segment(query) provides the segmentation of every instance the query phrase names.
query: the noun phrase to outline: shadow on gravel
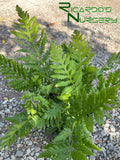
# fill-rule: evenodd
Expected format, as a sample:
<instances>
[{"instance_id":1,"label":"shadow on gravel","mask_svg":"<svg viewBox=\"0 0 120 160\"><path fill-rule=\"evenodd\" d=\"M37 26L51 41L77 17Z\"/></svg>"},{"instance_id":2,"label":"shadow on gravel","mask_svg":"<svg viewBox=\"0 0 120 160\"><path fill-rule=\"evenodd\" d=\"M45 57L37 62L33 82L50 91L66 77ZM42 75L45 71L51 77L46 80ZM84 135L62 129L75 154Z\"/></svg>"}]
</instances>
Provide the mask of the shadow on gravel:
<instances>
[{"instance_id":1,"label":"shadow on gravel","mask_svg":"<svg viewBox=\"0 0 120 160\"><path fill-rule=\"evenodd\" d=\"M4 52L9 56L9 54L13 49L16 45L14 42L10 41L8 41L12 38L10 37L11 35L10 31L14 28L10 27L9 27L4 24L2 26L0 23L0 51L1 53Z\"/></svg>"},{"instance_id":2,"label":"shadow on gravel","mask_svg":"<svg viewBox=\"0 0 120 160\"><path fill-rule=\"evenodd\" d=\"M110 37L103 34L102 32L98 31L98 33L97 33L93 30L89 29L85 27L81 27L70 22L69 23L64 21L63 23L63 27L65 26L69 29L73 30L73 31L77 29L78 30L87 38L88 34L89 34L90 39L88 43L89 46L92 46L92 51L102 55L103 54L108 54L109 57L112 53L107 50L107 46L106 45L99 42L95 39L95 37L102 40L104 39L104 42L107 38L108 39L112 40L111 39ZM59 45L63 42L68 43L68 39L70 39L70 37L67 33L60 31L56 30L53 26L50 26L48 22L44 20L40 19L37 19L37 23L39 23L39 28L40 30L38 36L40 36L41 30L43 28L45 28L45 32L47 33L47 43L49 44L53 41L51 40L55 40L56 44ZM15 52L15 49L16 45L20 47L22 46L16 42L15 41L11 39L11 35L10 30L14 30L14 28L12 27L8 27L4 24L2 25L0 25L0 32L1 30L0 37L0 52L4 51L5 53L6 51L7 56L10 56L10 52L11 53ZM5 40L5 43L2 43L3 40ZM20 53L16 54L19 55L19 54ZM16 56L15 53L14 56Z\"/></svg>"},{"instance_id":3,"label":"shadow on gravel","mask_svg":"<svg viewBox=\"0 0 120 160\"><path fill-rule=\"evenodd\" d=\"M45 27L45 31L47 34L47 42L50 43L54 40L56 41L54 42L58 45L59 45L63 42L66 42L69 36L64 32L60 31L57 31L52 25L52 23L50 27L50 24L48 22L40 19L37 19L37 23L40 23L38 24L43 26L44 29ZM42 28L43 27L40 27L40 31Z\"/></svg>"},{"instance_id":4,"label":"shadow on gravel","mask_svg":"<svg viewBox=\"0 0 120 160\"><path fill-rule=\"evenodd\" d=\"M16 30L11 26L12 27L8 27L8 26L4 24L0 24L0 54L3 54L7 56L11 56L11 55L15 57L19 56L19 53L15 54L15 50L16 46L20 47L25 48L25 47L21 45L11 38L12 33L9 31ZM55 39L57 45L61 43L61 39L62 39L62 42L67 40L68 35L64 32L60 31L56 31L53 27L49 27L49 23L45 21L39 19L38 18L37 23L39 23L39 29L38 36L36 37L40 37L41 31L44 27L45 29L46 34L47 32L47 43L50 44L54 38L54 41ZM23 41L24 43L24 40Z\"/></svg>"},{"instance_id":5,"label":"shadow on gravel","mask_svg":"<svg viewBox=\"0 0 120 160\"><path fill-rule=\"evenodd\" d=\"M63 25L68 27L70 29L75 30L75 29L80 31L82 35L83 34L86 38L89 34L90 40L88 41L88 45L92 47L92 51L97 52L95 53L101 52L101 54L104 53L109 55L110 57L110 54L114 54L113 53L108 51L107 46L106 44L103 44L97 41L96 38L104 41L110 39L108 40L113 40L109 37L111 36L106 36L105 34L100 31L97 32L97 33L93 30L85 27L81 27L77 25L76 25L71 22L67 23L69 22L64 21L63 24Z\"/></svg>"},{"instance_id":6,"label":"shadow on gravel","mask_svg":"<svg viewBox=\"0 0 120 160\"><path fill-rule=\"evenodd\" d=\"M110 57L113 53L108 51L107 46L108 45L98 42L95 38L95 36L98 40L99 39L103 41L108 40L108 39L111 40L111 38L110 37L105 35L100 31L97 32L97 34L94 30L86 28L87 27L81 27L77 25L76 25L71 22L67 23L69 22L64 21L63 23L63 27L65 26L74 31L75 30L79 30L86 38L86 40L89 33L90 40L88 41L88 45L92 47L92 52L96 52L99 57L100 54L100 57L105 54ZM39 19L37 19L37 21L38 23L43 25L47 34L48 39L48 43L51 43L53 39L55 40L56 44L62 44L60 43L64 42L66 43L69 38L70 40L70 36L64 32L59 31L55 31L57 30L53 28L55 27L49 27L49 23L43 20ZM62 42L61 40L62 38Z\"/></svg>"}]
</instances>

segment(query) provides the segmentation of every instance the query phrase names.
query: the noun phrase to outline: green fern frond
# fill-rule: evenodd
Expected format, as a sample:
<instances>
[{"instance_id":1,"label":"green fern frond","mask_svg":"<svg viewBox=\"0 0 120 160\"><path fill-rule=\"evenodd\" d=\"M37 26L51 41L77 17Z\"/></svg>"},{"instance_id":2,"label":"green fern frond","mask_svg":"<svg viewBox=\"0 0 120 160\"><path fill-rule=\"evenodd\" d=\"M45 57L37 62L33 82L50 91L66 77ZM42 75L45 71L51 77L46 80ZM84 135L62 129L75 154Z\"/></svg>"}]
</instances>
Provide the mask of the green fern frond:
<instances>
[{"instance_id":1,"label":"green fern frond","mask_svg":"<svg viewBox=\"0 0 120 160\"><path fill-rule=\"evenodd\" d=\"M96 53L89 53L90 51L90 47L86 49L87 45L87 43L85 40L85 39L81 41L82 37L79 32L76 31L72 36L72 42L71 40L69 47L68 45L68 50L69 50L72 52L68 54L68 53L63 54L62 52L63 47L64 49L63 45L60 47L56 46L54 42L51 45L51 55L52 59L51 60L52 62L56 62L56 64L52 64L51 67L54 71L55 74L50 77L58 79L58 83L54 86L59 87L65 87L63 91L59 97L57 97L61 99L59 100L64 100L69 98L73 89L75 89L77 95L82 84L82 78L83 74L82 70L84 65L88 64L91 59L94 55ZM68 92L71 93L66 95L65 91L67 90L66 87L70 89L72 91ZM95 70L93 73L97 70L93 67L90 69L90 65L89 68L90 71ZM65 47L67 47L66 45Z\"/></svg>"},{"instance_id":2,"label":"green fern frond","mask_svg":"<svg viewBox=\"0 0 120 160\"><path fill-rule=\"evenodd\" d=\"M54 140L53 141L53 142L62 141L63 139L63 141L67 139L69 137L70 140L72 136L72 132L70 128L64 128L60 133L58 136L56 136Z\"/></svg>"},{"instance_id":3,"label":"green fern frond","mask_svg":"<svg viewBox=\"0 0 120 160\"><path fill-rule=\"evenodd\" d=\"M41 153L40 154L37 158L47 157L52 159L53 160L66 160L68 158L70 150L70 144L68 139L66 142L65 140L63 144L62 141L56 143L54 142L55 143L50 143L43 148L46 149L47 149L47 150Z\"/></svg>"},{"instance_id":4,"label":"green fern frond","mask_svg":"<svg viewBox=\"0 0 120 160\"><path fill-rule=\"evenodd\" d=\"M18 13L19 17L23 18L24 19L27 17L29 17L29 13L28 15L27 10L26 12L22 11L22 7L21 9L17 4L16 6L16 10Z\"/></svg>"},{"instance_id":5,"label":"green fern frond","mask_svg":"<svg viewBox=\"0 0 120 160\"><path fill-rule=\"evenodd\" d=\"M19 19L17 20L21 23L13 23L16 25L12 27L16 28L15 29L19 31L20 32L12 31L10 32L12 33L17 37L21 39L27 40L25 41L31 43L32 43L32 42L36 37L39 27L38 23L37 25L36 22L35 17L32 17L29 21L29 14L28 14L26 10L26 12L22 11L22 7L21 9L17 4L16 8L16 12L17 10L18 14L21 19ZM31 28L31 24L32 22L32 26ZM21 29L19 27L20 25Z\"/></svg>"},{"instance_id":6,"label":"green fern frond","mask_svg":"<svg viewBox=\"0 0 120 160\"><path fill-rule=\"evenodd\" d=\"M83 138L82 140L85 145L90 148L98 151L101 151L101 149L95 145L88 139L87 138Z\"/></svg>"},{"instance_id":7,"label":"green fern frond","mask_svg":"<svg viewBox=\"0 0 120 160\"><path fill-rule=\"evenodd\" d=\"M111 104L115 104L115 106L114 107L118 105L120 103L116 101L118 100L118 98L117 94L118 88L118 86L113 86L109 87L103 88L98 92L98 90L95 94L95 91L92 91L89 95L87 99L87 100L86 104L90 107L87 108L87 112L88 114L93 113L94 113L95 118L98 124L101 125L103 124L104 112L104 110L111 110L111 108L106 105Z\"/></svg>"},{"instance_id":8,"label":"green fern frond","mask_svg":"<svg viewBox=\"0 0 120 160\"><path fill-rule=\"evenodd\" d=\"M94 115L90 114L88 115L87 115L84 117L85 119L86 126L88 130L88 131L93 132L94 120L93 116Z\"/></svg>"},{"instance_id":9,"label":"green fern frond","mask_svg":"<svg viewBox=\"0 0 120 160\"><path fill-rule=\"evenodd\" d=\"M6 58L4 55L0 55L0 71L3 73L1 74L6 76L5 80L6 79L12 80L7 84L9 85L16 90L20 91L22 90L26 90L28 87L30 78L28 74L29 73L31 73L31 70L28 68L23 67L23 63L19 64L17 61L10 59Z\"/></svg>"},{"instance_id":10,"label":"green fern frond","mask_svg":"<svg viewBox=\"0 0 120 160\"><path fill-rule=\"evenodd\" d=\"M24 48L17 51L18 52L29 53L29 56L27 57L21 57L17 59L25 62L24 65L26 65L28 67L32 68L36 75L38 75L39 74L42 79L44 77L46 80L47 81L49 76L51 72L49 68L49 63L46 62L46 59L50 58L48 57L44 56L44 57L42 60L41 54L44 52L46 41L47 36L46 35L44 32L44 28L43 30L42 28L41 35L38 41L36 40L38 31L39 29L39 23L38 25L36 21L34 16L30 20L29 18L29 14L26 12L22 11L22 9L18 6L16 6L16 9L18 13L18 15L21 15L19 21L21 23L13 23L16 24L12 27L14 27L16 31L11 31L11 33L15 35L18 39L15 40L19 41L17 42L23 45L28 47L28 49L24 49ZM51 53L50 52L48 49L47 53L47 56ZM25 40L25 42L22 41ZM46 68L45 66L46 64Z\"/></svg>"},{"instance_id":11,"label":"green fern frond","mask_svg":"<svg viewBox=\"0 0 120 160\"><path fill-rule=\"evenodd\" d=\"M84 153L80 152L82 151L74 150L72 154L72 158L75 160L82 160L80 159L84 160L88 160Z\"/></svg>"},{"instance_id":12,"label":"green fern frond","mask_svg":"<svg viewBox=\"0 0 120 160\"><path fill-rule=\"evenodd\" d=\"M58 103L59 104L55 103L52 103L50 108L47 110L46 111L46 112L43 117L44 119L53 120L51 119L57 120L58 117L60 121L61 117L61 114L63 109L63 105Z\"/></svg>"},{"instance_id":13,"label":"green fern frond","mask_svg":"<svg viewBox=\"0 0 120 160\"><path fill-rule=\"evenodd\" d=\"M114 72L110 72L107 77L107 79L105 85L106 87L112 85L119 85L120 84L120 80L118 80L118 77L120 77L120 69L118 69Z\"/></svg>"},{"instance_id":14,"label":"green fern frond","mask_svg":"<svg viewBox=\"0 0 120 160\"><path fill-rule=\"evenodd\" d=\"M30 123L34 128L42 129L46 130L45 129L47 125L47 122L43 119L38 116L39 115L34 114L32 115L30 115L29 114L28 119Z\"/></svg>"},{"instance_id":15,"label":"green fern frond","mask_svg":"<svg viewBox=\"0 0 120 160\"><path fill-rule=\"evenodd\" d=\"M75 149L79 151L78 152L80 151L83 155L84 153L84 157L86 155L90 155L95 156L95 155L88 147L83 144L81 144L77 142L75 143L77 144L74 144Z\"/></svg>"},{"instance_id":16,"label":"green fern frond","mask_svg":"<svg viewBox=\"0 0 120 160\"><path fill-rule=\"evenodd\" d=\"M76 61L81 63L82 62L81 66L82 65L84 65L89 63L89 62L95 54L96 53L90 53L90 51L91 47L86 47L88 46L88 42L84 39L86 38L82 39L82 36L79 31L75 30L73 33L72 37L71 38L72 41L70 41L70 46L68 48L75 54L71 54L71 57L76 60Z\"/></svg>"},{"instance_id":17,"label":"green fern frond","mask_svg":"<svg viewBox=\"0 0 120 160\"><path fill-rule=\"evenodd\" d=\"M98 71L101 73L103 73L103 71L112 69L113 67L114 69L114 64L115 62L118 66L120 63L120 52L116 53L114 53L107 61L106 65L105 65Z\"/></svg>"},{"instance_id":18,"label":"green fern frond","mask_svg":"<svg viewBox=\"0 0 120 160\"><path fill-rule=\"evenodd\" d=\"M5 148L3 147L7 146L7 150L9 150L10 147L19 137L22 138L26 135L27 136L32 128L32 127L27 118L27 116L26 112L22 112L18 114L17 114L13 117L6 118L5 120L7 120L13 123L13 125L9 127L9 129L7 133L1 138L0 137L0 141L3 141L0 144L0 149Z\"/></svg>"},{"instance_id":19,"label":"green fern frond","mask_svg":"<svg viewBox=\"0 0 120 160\"><path fill-rule=\"evenodd\" d=\"M115 53L108 59L107 64L108 65L112 64L110 63L115 63L120 64L120 52L116 53Z\"/></svg>"}]
</instances>

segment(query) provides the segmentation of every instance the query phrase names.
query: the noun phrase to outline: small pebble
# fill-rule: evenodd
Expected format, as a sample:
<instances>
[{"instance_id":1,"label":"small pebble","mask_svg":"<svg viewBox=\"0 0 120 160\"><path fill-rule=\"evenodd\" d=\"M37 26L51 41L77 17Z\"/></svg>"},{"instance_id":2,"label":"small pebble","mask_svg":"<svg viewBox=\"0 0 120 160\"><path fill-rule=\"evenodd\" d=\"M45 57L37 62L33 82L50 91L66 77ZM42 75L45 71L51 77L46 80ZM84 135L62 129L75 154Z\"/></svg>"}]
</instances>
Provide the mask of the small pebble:
<instances>
[{"instance_id":1,"label":"small pebble","mask_svg":"<svg viewBox=\"0 0 120 160\"><path fill-rule=\"evenodd\" d=\"M111 132L115 132L115 127L112 125L110 125L110 128Z\"/></svg>"},{"instance_id":2,"label":"small pebble","mask_svg":"<svg viewBox=\"0 0 120 160\"><path fill-rule=\"evenodd\" d=\"M6 158L8 159L4 159L7 160L12 160L10 158Z\"/></svg>"},{"instance_id":3,"label":"small pebble","mask_svg":"<svg viewBox=\"0 0 120 160\"><path fill-rule=\"evenodd\" d=\"M0 127L1 129L4 125L4 123L0 122Z\"/></svg>"},{"instance_id":4,"label":"small pebble","mask_svg":"<svg viewBox=\"0 0 120 160\"><path fill-rule=\"evenodd\" d=\"M32 151L28 148L26 153L28 154Z\"/></svg>"},{"instance_id":5,"label":"small pebble","mask_svg":"<svg viewBox=\"0 0 120 160\"><path fill-rule=\"evenodd\" d=\"M11 155L11 160L16 160L16 157L13 155Z\"/></svg>"},{"instance_id":6,"label":"small pebble","mask_svg":"<svg viewBox=\"0 0 120 160\"><path fill-rule=\"evenodd\" d=\"M29 140L28 145L32 145L32 141L30 141Z\"/></svg>"},{"instance_id":7,"label":"small pebble","mask_svg":"<svg viewBox=\"0 0 120 160\"><path fill-rule=\"evenodd\" d=\"M29 156L29 160L35 160L33 157Z\"/></svg>"},{"instance_id":8,"label":"small pebble","mask_svg":"<svg viewBox=\"0 0 120 160\"><path fill-rule=\"evenodd\" d=\"M120 158L120 151L118 154L118 158Z\"/></svg>"},{"instance_id":9,"label":"small pebble","mask_svg":"<svg viewBox=\"0 0 120 160\"><path fill-rule=\"evenodd\" d=\"M3 103L3 105L7 103L8 101L9 100L4 100L6 101L3 101L2 105Z\"/></svg>"},{"instance_id":10,"label":"small pebble","mask_svg":"<svg viewBox=\"0 0 120 160\"><path fill-rule=\"evenodd\" d=\"M10 113L10 109L6 109L5 112L5 113L9 114Z\"/></svg>"},{"instance_id":11,"label":"small pebble","mask_svg":"<svg viewBox=\"0 0 120 160\"><path fill-rule=\"evenodd\" d=\"M22 157L23 156L23 152L19 150L16 152L16 157Z\"/></svg>"},{"instance_id":12,"label":"small pebble","mask_svg":"<svg viewBox=\"0 0 120 160\"><path fill-rule=\"evenodd\" d=\"M94 156L90 156L90 160L95 160L95 157Z\"/></svg>"},{"instance_id":13,"label":"small pebble","mask_svg":"<svg viewBox=\"0 0 120 160\"><path fill-rule=\"evenodd\" d=\"M8 98L6 97L3 98L4 102L6 99L8 102Z\"/></svg>"}]
</instances>

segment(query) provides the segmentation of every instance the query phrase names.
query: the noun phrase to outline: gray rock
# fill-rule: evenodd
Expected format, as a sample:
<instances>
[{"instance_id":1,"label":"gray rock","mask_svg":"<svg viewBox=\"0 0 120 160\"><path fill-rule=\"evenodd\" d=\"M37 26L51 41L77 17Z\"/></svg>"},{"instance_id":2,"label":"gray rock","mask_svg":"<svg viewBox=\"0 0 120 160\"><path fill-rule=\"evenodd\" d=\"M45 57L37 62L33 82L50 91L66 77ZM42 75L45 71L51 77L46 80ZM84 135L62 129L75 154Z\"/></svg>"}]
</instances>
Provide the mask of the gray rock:
<instances>
[{"instance_id":1,"label":"gray rock","mask_svg":"<svg viewBox=\"0 0 120 160\"><path fill-rule=\"evenodd\" d=\"M43 141L43 144L47 145L47 142L45 141Z\"/></svg>"},{"instance_id":2,"label":"gray rock","mask_svg":"<svg viewBox=\"0 0 120 160\"><path fill-rule=\"evenodd\" d=\"M5 115L4 111L1 111L0 114L2 117L3 119L5 116Z\"/></svg>"},{"instance_id":3,"label":"gray rock","mask_svg":"<svg viewBox=\"0 0 120 160\"><path fill-rule=\"evenodd\" d=\"M32 145L33 144L32 141L28 141L28 145Z\"/></svg>"},{"instance_id":4,"label":"gray rock","mask_svg":"<svg viewBox=\"0 0 120 160\"><path fill-rule=\"evenodd\" d=\"M17 144L17 148L20 148L21 144Z\"/></svg>"},{"instance_id":5,"label":"gray rock","mask_svg":"<svg viewBox=\"0 0 120 160\"><path fill-rule=\"evenodd\" d=\"M29 156L29 160L35 160L33 157Z\"/></svg>"},{"instance_id":6,"label":"gray rock","mask_svg":"<svg viewBox=\"0 0 120 160\"><path fill-rule=\"evenodd\" d=\"M4 125L4 123L0 122L0 127L1 129Z\"/></svg>"},{"instance_id":7,"label":"gray rock","mask_svg":"<svg viewBox=\"0 0 120 160\"><path fill-rule=\"evenodd\" d=\"M109 135L109 140L112 141L113 139L111 135Z\"/></svg>"},{"instance_id":8,"label":"gray rock","mask_svg":"<svg viewBox=\"0 0 120 160\"><path fill-rule=\"evenodd\" d=\"M120 151L117 156L118 156L119 159L120 157Z\"/></svg>"},{"instance_id":9,"label":"gray rock","mask_svg":"<svg viewBox=\"0 0 120 160\"><path fill-rule=\"evenodd\" d=\"M40 153L35 153L36 158Z\"/></svg>"},{"instance_id":10,"label":"gray rock","mask_svg":"<svg viewBox=\"0 0 120 160\"><path fill-rule=\"evenodd\" d=\"M3 160L3 157L0 157L0 160Z\"/></svg>"},{"instance_id":11,"label":"gray rock","mask_svg":"<svg viewBox=\"0 0 120 160\"><path fill-rule=\"evenodd\" d=\"M16 157L13 155L11 155L11 160L16 160Z\"/></svg>"},{"instance_id":12,"label":"gray rock","mask_svg":"<svg viewBox=\"0 0 120 160\"><path fill-rule=\"evenodd\" d=\"M119 138L120 134L119 132L116 132L116 138Z\"/></svg>"},{"instance_id":13,"label":"gray rock","mask_svg":"<svg viewBox=\"0 0 120 160\"><path fill-rule=\"evenodd\" d=\"M111 132L110 134L113 138L114 136L115 138L116 134L115 132Z\"/></svg>"},{"instance_id":14,"label":"gray rock","mask_svg":"<svg viewBox=\"0 0 120 160\"><path fill-rule=\"evenodd\" d=\"M104 155L104 157L108 156L106 154L106 149L103 147L101 147L102 151Z\"/></svg>"},{"instance_id":15,"label":"gray rock","mask_svg":"<svg viewBox=\"0 0 120 160\"><path fill-rule=\"evenodd\" d=\"M12 109L14 107L11 105L9 105L9 109Z\"/></svg>"},{"instance_id":16,"label":"gray rock","mask_svg":"<svg viewBox=\"0 0 120 160\"><path fill-rule=\"evenodd\" d=\"M4 105L5 104L9 101L7 100L5 100L2 104Z\"/></svg>"},{"instance_id":17,"label":"gray rock","mask_svg":"<svg viewBox=\"0 0 120 160\"><path fill-rule=\"evenodd\" d=\"M11 98L13 99L9 99L9 102L13 102L15 98Z\"/></svg>"},{"instance_id":18,"label":"gray rock","mask_svg":"<svg viewBox=\"0 0 120 160\"><path fill-rule=\"evenodd\" d=\"M6 109L5 112L5 113L9 114L10 113L10 109Z\"/></svg>"},{"instance_id":19,"label":"gray rock","mask_svg":"<svg viewBox=\"0 0 120 160\"><path fill-rule=\"evenodd\" d=\"M40 136L44 136L44 134L42 133L40 133Z\"/></svg>"},{"instance_id":20,"label":"gray rock","mask_svg":"<svg viewBox=\"0 0 120 160\"><path fill-rule=\"evenodd\" d=\"M4 157L4 153L2 152L0 152L0 156L3 157ZM3 151L3 150L4 149L0 150Z\"/></svg>"},{"instance_id":21,"label":"gray rock","mask_svg":"<svg viewBox=\"0 0 120 160\"><path fill-rule=\"evenodd\" d=\"M14 107L18 105L15 103L12 104L13 108Z\"/></svg>"},{"instance_id":22,"label":"gray rock","mask_svg":"<svg viewBox=\"0 0 120 160\"><path fill-rule=\"evenodd\" d=\"M7 108L7 104L4 104L4 108Z\"/></svg>"},{"instance_id":23,"label":"gray rock","mask_svg":"<svg viewBox=\"0 0 120 160\"><path fill-rule=\"evenodd\" d=\"M111 122L115 125L116 125L116 121L114 120Z\"/></svg>"},{"instance_id":24,"label":"gray rock","mask_svg":"<svg viewBox=\"0 0 120 160\"><path fill-rule=\"evenodd\" d=\"M108 140L108 136L104 136L103 138L103 142L106 142Z\"/></svg>"},{"instance_id":25,"label":"gray rock","mask_svg":"<svg viewBox=\"0 0 120 160\"><path fill-rule=\"evenodd\" d=\"M16 152L16 157L22 157L23 156L23 152L19 150Z\"/></svg>"},{"instance_id":26,"label":"gray rock","mask_svg":"<svg viewBox=\"0 0 120 160\"><path fill-rule=\"evenodd\" d=\"M26 153L28 154L32 151L28 148Z\"/></svg>"},{"instance_id":27,"label":"gray rock","mask_svg":"<svg viewBox=\"0 0 120 160\"><path fill-rule=\"evenodd\" d=\"M114 150L114 148L113 143L109 143L107 144L110 150Z\"/></svg>"},{"instance_id":28,"label":"gray rock","mask_svg":"<svg viewBox=\"0 0 120 160\"><path fill-rule=\"evenodd\" d=\"M110 128L111 132L115 132L115 127L112 125L110 125Z\"/></svg>"},{"instance_id":29,"label":"gray rock","mask_svg":"<svg viewBox=\"0 0 120 160\"><path fill-rule=\"evenodd\" d=\"M31 151L31 155L33 158L36 151L33 151L32 153Z\"/></svg>"},{"instance_id":30,"label":"gray rock","mask_svg":"<svg viewBox=\"0 0 120 160\"><path fill-rule=\"evenodd\" d=\"M34 151L35 150L34 146L32 149L31 147L31 151ZM38 146L38 148L39 148L39 147Z\"/></svg>"},{"instance_id":31,"label":"gray rock","mask_svg":"<svg viewBox=\"0 0 120 160\"><path fill-rule=\"evenodd\" d=\"M103 137L107 135L107 134L103 129L101 133Z\"/></svg>"},{"instance_id":32,"label":"gray rock","mask_svg":"<svg viewBox=\"0 0 120 160\"><path fill-rule=\"evenodd\" d=\"M35 152L39 152L40 150L40 148L38 147L36 147Z\"/></svg>"},{"instance_id":33,"label":"gray rock","mask_svg":"<svg viewBox=\"0 0 120 160\"><path fill-rule=\"evenodd\" d=\"M104 126L104 128L109 128L109 123L106 123Z\"/></svg>"},{"instance_id":34,"label":"gray rock","mask_svg":"<svg viewBox=\"0 0 120 160\"><path fill-rule=\"evenodd\" d=\"M9 157L8 153L5 153L4 155L4 159L5 157L6 159Z\"/></svg>"},{"instance_id":35,"label":"gray rock","mask_svg":"<svg viewBox=\"0 0 120 160\"><path fill-rule=\"evenodd\" d=\"M95 157L94 156L90 156L90 160L95 160Z\"/></svg>"}]
</instances>

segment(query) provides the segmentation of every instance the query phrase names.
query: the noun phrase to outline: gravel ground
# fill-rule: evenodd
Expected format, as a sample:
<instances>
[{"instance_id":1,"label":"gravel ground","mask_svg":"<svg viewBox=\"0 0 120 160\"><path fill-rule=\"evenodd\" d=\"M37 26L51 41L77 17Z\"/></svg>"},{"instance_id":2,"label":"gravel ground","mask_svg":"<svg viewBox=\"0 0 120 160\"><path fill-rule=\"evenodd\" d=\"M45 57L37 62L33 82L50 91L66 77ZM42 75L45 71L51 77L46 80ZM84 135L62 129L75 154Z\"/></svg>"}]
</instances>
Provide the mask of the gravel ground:
<instances>
[{"instance_id":1,"label":"gravel ground","mask_svg":"<svg viewBox=\"0 0 120 160\"><path fill-rule=\"evenodd\" d=\"M59 0L54 1L52 0L48 0L44 1L40 0L28 0L25 2L22 0L1 0L0 3L0 54L3 54L8 57L13 56L17 57L23 54L14 52L21 47L15 42L11 40L12 36L10 32L13 28L12 29L12 24L16 21L18 17L14 7L18 4L24 10L28 10L30 16L36 16L37 21L40 25L40 30L44 27L47 34L48 39L46 47L49 47L50 42L54 39L57 45L62 43L60 42L64 42L68 44L71 35L75 29L79 30L85 36L89 43L88 44L92 47L92 51L96 51L96 55L93 60L93 64L99 66L103 65L110 56L115 52L120 51L120 25L119 21L120 7L120 3L116 0L106 0L102 2L98 0L93 0L79 1L75 0L74 2L70 1L72 6L77 7L85 7L89 6L98 7L112 7L112 13L81 13L81 17L86 17L90 16L95 17L107 17L118 18L118 23L83 23L78 23L71 19L70 23L67 23L67 13L59 9ZM89 157L90 160L120 160L120 108L119 108L110 112L111 120L105 118L105 123L103 127L99 127L96 123L92 136L94 143L98 145L102 150L101 152L97 152L95 157ZM35 160L39 153L42 152L42 147L49 142L49 137L45 136L43 131L33 129L29 135L22 140L20 139L14 144L11 147L9 151L7 151L4 149L0 151L0 160ZM0 137L2 137L7 130L7 127L11 124L3 119L6 117L12 116L21 111L20 100L22 93L16 92L6 86L7 81L3 80L3 78L0 74ZM42 158L37 160L43 160Z\"/></svg>"}]
</instances>

